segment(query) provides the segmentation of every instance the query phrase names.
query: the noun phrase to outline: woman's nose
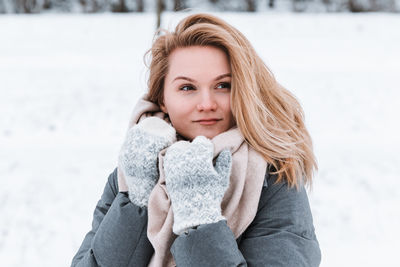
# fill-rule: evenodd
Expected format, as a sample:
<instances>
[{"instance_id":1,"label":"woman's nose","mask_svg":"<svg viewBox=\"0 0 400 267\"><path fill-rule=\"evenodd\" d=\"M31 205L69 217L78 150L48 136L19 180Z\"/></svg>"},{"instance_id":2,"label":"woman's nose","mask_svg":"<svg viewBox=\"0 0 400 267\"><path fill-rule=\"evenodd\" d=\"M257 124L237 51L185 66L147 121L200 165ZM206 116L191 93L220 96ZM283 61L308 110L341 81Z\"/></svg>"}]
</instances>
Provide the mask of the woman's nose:
<instances>
[{"instance_id":1,"label":"woman's nose","mask_svg":"<svg viewBox=\"0 0 400 267\"><path fill-rule=\"evenodd\" d=\"M199 111L215 111L217 108L217 104L212 93L207 90L207 92L202 93L200 97L199 103L198 103L197 107Z\"/></svg>"}]
</instances>

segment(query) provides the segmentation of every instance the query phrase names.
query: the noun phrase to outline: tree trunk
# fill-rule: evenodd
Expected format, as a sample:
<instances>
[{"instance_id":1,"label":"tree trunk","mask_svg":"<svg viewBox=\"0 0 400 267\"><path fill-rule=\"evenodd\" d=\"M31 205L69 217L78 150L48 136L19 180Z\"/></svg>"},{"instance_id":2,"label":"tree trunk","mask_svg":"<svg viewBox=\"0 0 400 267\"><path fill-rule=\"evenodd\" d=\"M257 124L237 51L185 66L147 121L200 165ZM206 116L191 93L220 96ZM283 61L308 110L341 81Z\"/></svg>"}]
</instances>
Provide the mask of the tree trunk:
<instances>
[{"instance_id":1,"label":"tree trunk","mask_svg":"<svg viewBox=\"0 0 400 267\"><path fill-rule=\"evenodd\" d=\"M186 8L186 5L185 0L174 0L174 11L178 11Z\"/></svg>"},{"instance_id":2,"label":"tree trunk","mask_svg":"<svg viewBox=\"0 0 400 267\"><path fill-rule=\"evenodd\" d=\"M24 0L23 3L24 14L25 13L33 13L36 6L36 0Z\"/></svg>"},{"instance_id":3,"label":"tree trunk","mask_svg":"<svg viewBox=\"0 0 400 267\"><path fill-rule=\"evenodd\" d=\"M45 10L47 10L51 8L52 6L51 0L44 0L42 8Z\"/></svg>"},{"instance_id":4,"label":"tree trunk","mask_svg":"<svg viewBox=\"0 0 400 267\"><path fill-rule=\"evenodd\" d=\"M274 8L275 6L275 1L273 0L269 0L268 3L269 8Z\"/></svg>"},{"instance_id":5,"label":"tree trunk","mask_svg":"<svg viewBox=\"0 0 400 267\"><path fill-rule=\"evenodd\" d=\"M157 22L156 29L160 28L161 24L161 16L163 11L165 7L163 1L164 0L157 0Z\"/></svg>"},{"instance_id":6,"label":"tree trunk","mask_svg":"<svg viewBox=\"0 0 400 267\"><path fill-rule=\"evenodd\" d=\"M125 12L129 12L128 8L127 8L125 0L119 0L119 2L118 3L113 5L112 8L112 12L118 12L116 13Z\"/></svg>"},{"instance_id":7,"label":"tree trunk","mask_svg":"<svg viewBox=\"0 0 400 267\"><path fill-rule=\"evenodd\" d=\"M136 0L137 12L144 12L144 4L143 0Z\"/></svg>"},{"instance_id":8,"label":"tree trunk","mask_svg":"<svg viewBox=\"0 0 400 267\"><path fill-rule=\"evenodd\" d=\"M363 12L368 11L365 8L356 1L354 0L348 0L348 7L349 11L354 12Z\"/></svg>"},{"instance_id":9,"label":"tree trunk","mask_svg":"<svg viewBox=\"0 0 400 267\"><path fill-rule=\"evenodd\" d=\"M248 0L246 1L247 3L247 11L250 12L254 12L256 11L256 7L255 2L254 0Z\"/></svg>"}]
</instances>

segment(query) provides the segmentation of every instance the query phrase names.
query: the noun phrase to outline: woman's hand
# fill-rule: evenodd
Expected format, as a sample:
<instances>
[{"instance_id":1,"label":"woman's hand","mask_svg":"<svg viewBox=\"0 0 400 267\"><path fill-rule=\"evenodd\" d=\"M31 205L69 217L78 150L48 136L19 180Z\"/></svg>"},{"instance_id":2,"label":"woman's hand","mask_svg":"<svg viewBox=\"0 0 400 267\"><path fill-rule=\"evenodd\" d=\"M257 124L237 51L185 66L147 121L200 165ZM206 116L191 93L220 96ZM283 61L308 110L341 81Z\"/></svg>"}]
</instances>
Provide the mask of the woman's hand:
<instances>
[{"instance_id":1,"label":"woman's hand","mask_svg":"<svg viewBox=\"0 0 400 267\"><path fill-rule=\"evenodd\" d=\"M157 160L159 152L176 141L176 132L174 128L162 119L155 117L150 117L141 121L128 130L126 137L119 154L119 167L125 178L130 200L137 205L143 207L148 205L149 196L159 177Z\"/></svg>"},{"instance_id":2,"label":"woman's hand","mask_svg":"<svg viewBox=\"0 0 400 267\"><path fill-rule=\"evenodd\" d=\"M203 224L213 223L225 219L221 214L221 203L224 195L229 185L229 181L232 162L231 152L228 150L223 150L217 158L215 168L213 165L213 145L211 141L203 136L199 136L194 139L192 143L185 141L180 141L175 143L167 149L164 159L164 169L166 181L166 187L171 199L171 203L174 215L173 233L179 235L189 228Z\"/></svg>"}]
</instances>

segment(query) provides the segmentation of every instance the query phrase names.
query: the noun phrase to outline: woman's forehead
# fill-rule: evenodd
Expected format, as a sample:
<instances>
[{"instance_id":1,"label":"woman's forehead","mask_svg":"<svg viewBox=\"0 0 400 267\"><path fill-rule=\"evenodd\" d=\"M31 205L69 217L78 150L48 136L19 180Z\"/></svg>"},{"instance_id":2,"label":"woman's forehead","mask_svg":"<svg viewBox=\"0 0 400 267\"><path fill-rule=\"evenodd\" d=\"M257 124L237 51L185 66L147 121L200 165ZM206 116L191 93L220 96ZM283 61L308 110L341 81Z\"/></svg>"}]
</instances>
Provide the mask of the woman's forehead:
<instances>
[{"instance_id":1,"label":"woman's forehead","mask_svg":"<svg viewBox=\"0 0 400 267\"><path fill-rule=\"evenodd\" d=\"M226 55L223 51L217 48L205 46L203 47L195 46L197 47L191 47L179 48L170 55L169 60L169 78L171 82L180 77L185 77L190 79L195 80L194 76L201 77L203 76L209 78L215 79L222 75L230 74L230 65Z\"/></svg>"}]
</instances>

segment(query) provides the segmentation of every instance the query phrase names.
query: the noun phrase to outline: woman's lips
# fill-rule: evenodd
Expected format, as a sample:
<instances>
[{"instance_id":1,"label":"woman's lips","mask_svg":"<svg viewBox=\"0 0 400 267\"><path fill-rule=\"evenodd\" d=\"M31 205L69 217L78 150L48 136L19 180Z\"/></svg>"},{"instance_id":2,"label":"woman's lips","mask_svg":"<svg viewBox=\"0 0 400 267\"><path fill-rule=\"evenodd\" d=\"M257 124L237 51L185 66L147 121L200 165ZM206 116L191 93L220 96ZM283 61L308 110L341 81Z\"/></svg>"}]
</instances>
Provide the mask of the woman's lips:
<instances>
[{"instance_id":1,"label":"woman's lips","mask_svg":"<svg viewBox=\"0 0 400 267\"><path fill-rule=\"evenodd\" d=\"M203 120L195 121L202 125L211 125L215 124L219 121L221 120L218 119L214 119L210 120Z\"/></svg>"}]
</instances>

